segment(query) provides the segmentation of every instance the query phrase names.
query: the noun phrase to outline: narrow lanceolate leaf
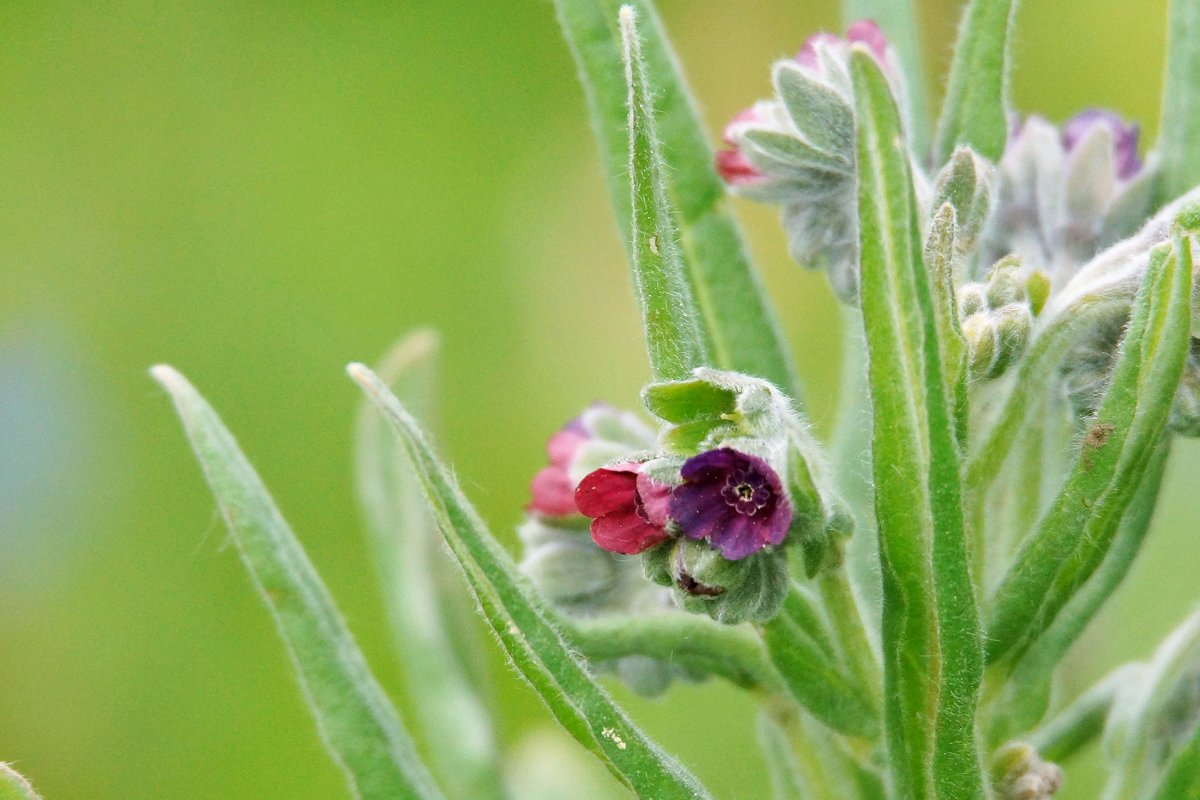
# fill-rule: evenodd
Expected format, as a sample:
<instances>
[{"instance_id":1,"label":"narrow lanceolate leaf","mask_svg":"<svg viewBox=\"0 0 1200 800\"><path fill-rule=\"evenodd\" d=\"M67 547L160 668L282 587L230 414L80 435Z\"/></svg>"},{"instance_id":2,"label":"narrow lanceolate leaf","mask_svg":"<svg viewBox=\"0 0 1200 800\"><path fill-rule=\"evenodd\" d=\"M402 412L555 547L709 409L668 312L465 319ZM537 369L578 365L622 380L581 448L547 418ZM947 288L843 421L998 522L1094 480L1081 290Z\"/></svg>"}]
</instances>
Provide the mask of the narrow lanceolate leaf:
<instances>
[{"instance_id":1,"label":"narrow lanceolate leaf","mask_svg":"<svg viewBox=\"0 0 1200 800\"><path fill-rule=\"evenodd\" d=\"M552 624L550 614L484 525L449 472L437 459L414 419L380 380L364 366L354 363L347 370L384 414L417 471L431 511L484 616L502 644L516 670L529 682L563 727L604 762L613 774L640 796L676 800L706 798L710 795L690 773L649 739L592 679L564 635Z\"/></svg>"},{"instance_id":2,"label":"narrow lanceolate leaf","mask_svg":"<svg viewBox=\"0 0 1200 800\"><path fill-rule=\"evenodd\" d=\"M930 112L928 106L924 69L921 56L920 26L913 0L889 0L882 2L875 0L842 0L842 21L846 26L860 19L873 19L884 33L898 54L904 75L908 105L905 118L909 141L913 151L923 157L928 151L930 132Z\"/></svg>"},{"instance_id":3,"label":"narrow lanceolate leaf","mask_svg":"<svg viewBox=\"0 0 1200 800\"><path fill-rule=\"evenodd\" d=\"M766 378L799 399L799 385L782 334L739 230L728 209L724 186L713 167L713 150L654 6L649 0L631 2L638 16L650 95L653 99L658 131L667 165L667 187L678 214L677 223L689 279L714 366ZM627 89L622 77L622 42L617 20L620 0L555 0L559 21L574 56L600 148L614 208L626 245L630 246L631 194L628 158Z\"/></svg>"},{"instance_id":4,"label":"narrow lanceolate leaf","mask_svg":"<svg viewBox=\"0 0 1200 800\"><path fill-rule=\"evenodd\" d=\"M1159 204L1167 202L1200 184L1200 0L1170 0L1167 53L1159 139L1157 149L1162 162L1157 190Z\"/></svg>"},{"instance_id":5,"label":"narrow lanceolate leaf","mask_svg":"<svg viewBox=\"0 0 1200 800\"><path fill-rule=\"evenodd\" d=\"M708 361L707 346L702 334L700 315L694 301L675 227L673 206L666 187L666 167L657 133L652 99L632 8L626 6L621 8L620 21L627 88L630 186L632 199L631 254L635 290L641 309L652 371L657 380L681 379Z\"/></svg>"},{"instance_id":6,"label":"narrow lanceolate leaf","mask_svg":"<svg viewBox=\"0 0 1200 800\"><path fill-rule=\"evenodd\" d=\"M6 764L0 762L0 800L41 800L40 796L35 792L31 784L21 775Z\"/></svg>"},{"instance_id":7,"label":"narrow lanceolate leaf","mask_svg":"<svg viewBox=\"0 0 1200 800\"><path fill-rule=\"evenodd\" d=\"M1110 382L1097 414L1083 437L1076 465L1036 527L1020 549L994 596L988 630L988 657L993 663L1004 658L1011 664L1050 627L1062 609L1102 563L1162 437L1189 347L1190 307L1193 263L1191 239L1177 233L1173 242L1154 249Z\"/></svg>"},{"instance_id":8,"label":"narrow lanceolate leaf","mask_svg":"<svg viewBox=\"0 0 1200 800\"><path fill-rule=\"evenodd\" d=\"M262 482L214 411L181 374L167 366L156 366L151 374L170 394L246 568L272 614L297 672L304 695L326 746L346 776L353 795L366 800L412 799L421 800L441 797L392 705L372 673L325 587Z\"/></svg>"},{"instance_id":9,"label":"narrow lanceolate leaf","mask_svg":"<svg viewBox=\"0 0 1200 800\"><path fill-rule=\"evenodd\" d=\"M1119 587L1132 567L1152 520L1169 454L1169 434L1155 452L1134 498L1126 512L1107 555L1095 573L1071 599L1043 635L1028 648L1012 670L1003 693L994 703L993 733L989 739L997 743L1010 739L1028 730L1042 718L1050 704L1052 679L1056 669L1072 646L1098 612ZM1043 753L1051 761L1059 760Z\"/></svg>"},{"instance_id":10,"label":"narrow lanceolate leaf","mask_svg":"<svg viewBox=\"0 0 1200 800\"><path fill-rule=\"evenodd\" d=\"M982 645L964 534L954 416L947 397L930 279L923 262L913 185L897 109L878 66L866 52L857 48L850 59L856 106L861 260L861 301L867 346L870 393L874 410L872 452L884 596L883 619L887 746L893 786L898 798L970 800L983 797L983 775L975 740L974 716L982 670Z\"/></svg>"},{"instance_id":11,"label":"narrow lanceolate leaf","mask_svg":"<svg viewBox=\"0 0 1200 800\"><path fill-rule=\"evenodd\" d=\"M1086 691L1066 708L1028 737L1029 742L1043 759L1055 763L1062 764L1083 748L1101 735L1118 693L1124 688L1140 680L1144 669L1143 664L1127 664L1115 670Z\"/></svg>"},{"instance_id":12,"label":"narrow lanceolate leaf","mask_svg":"<svg viewBox=\"0 0 1200 800\"><path fill-rule=\"evenodd\" d=\"M497 767L494 738L490 718L472 676L473 627L468 624L471 612L452 565L440 546L440 535L426 507L416 473L375 407L364 399L356 430L356 462L359 493L364 507L391 630L402 664L409 703L416 721L416 736L439 782L450 796L486 799L504 796ZM406 337L385 357L379 373L423 420L430 416L435 392L435 362L439 343L433 331L423 330Z\"/></svg>"},{"instance_id":13,"label":"narrow lanceolate leaf","mask_svg":"<svg viewBox=\"0 0 1200 800\"><path fill-rule=\"evenodd\" d=\"M1003 151L1008 134L1009 52L1018 0L971 0L961 24L951 67L949 82L936 137L935 156L939 164L947 160L957 145L968 145L986 159L997 163Z\"/></svg>"},{"instance_id":14,"label":"narrow lanceolate leaf","mask_svg":"<svg viewBox=\"0 0 1200 800\"><path fill-rule=\"evenodd\" d=\"M869 738L874 737L878 730L878 712L863 699L865 693L856 687L837 662L823 624L815 615L801 589L793 587L780 614L762 626L762 637L771 658L783 679L786 689L799 704L831 728L845 734Z\"/></svg>"}]
</instances>

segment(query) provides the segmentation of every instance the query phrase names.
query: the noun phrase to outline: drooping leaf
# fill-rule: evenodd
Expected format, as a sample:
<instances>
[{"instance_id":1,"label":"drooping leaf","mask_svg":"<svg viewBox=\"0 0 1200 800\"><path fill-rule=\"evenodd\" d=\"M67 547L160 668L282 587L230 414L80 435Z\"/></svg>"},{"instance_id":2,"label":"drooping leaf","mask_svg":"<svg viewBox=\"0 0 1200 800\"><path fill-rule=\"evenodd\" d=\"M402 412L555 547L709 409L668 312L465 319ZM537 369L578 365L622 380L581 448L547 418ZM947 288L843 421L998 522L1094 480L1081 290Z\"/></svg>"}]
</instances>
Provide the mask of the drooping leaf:
<instances>
[{"instance_id":1,"label":"drooping leaf","mask_svg":"<svg viewBox=\"0 0 1200 800\"><path fill-rule=\"evenodd\" d=\"M1060 612L1103 561L1164 432L1189 346L1193 260L1191 239L1177 232L1171 245L1165 243L1154 250L1104 398L1081 443L1077 463L1035 529L1021 547L995 593L988 628L988 658L993 663L1005 658L1011 664L1048 629Z\"/></svg>"},{"instance_id":2,"label":"drooping leaf","mask_svg":"<svg viewBox=\"0 0 1200 800\"><path fill-rule=\"evenodd\" d=\"M908 101L905 118L909 141L915 153L923 157L928 151L930 135L930 111L928 105L924 68L922 62L919 20L913 0L842 0L842 19L845 26L862 19L871 19L876 22L897 52L904 75Z\"/></svg>"},{"instance_id":3,"label":"drooping leaf","mask_svg":"<svg viewBox=\"0 0 1200 800\"><path fill-rule=\"evenodd\" d=\"M35 792L30 782L5 763L0 763L0 800L41 800L40 796Z\"/></svg>"},{"instance_id":4,"label":"drooping leaf","mask_svg":"<svg viewBox=\"0 0 1200 800\"><path fill-rule=\"evenodd\" d=\"M416 721L415 735L440 784L454 797L503 798L491 721L477 681L473 681L471 658L475 651L466 603L452 565L440 547L440 535L429 514L414 469L375 407L364 399L360 410L356 434L356 468L359 494L364 507L392 636L402 663L409 703ZM424 420L432 416L438 339L432 331L421 329L398 343L381 363L380 375Z\"/></svg>"},{"instance_id":5,"label":"drooping leaf","mask_svg":"<svg viewBox=\"0 0 1200 800\"><path fill-rule=\"evenodd\" d=\"M675 800L709 798L708 793L686 769L652 742L594 681L568 641L552 622L552 616L484 525L450 473L439 462L413 418L373 372L354 363L347 370L389 421L408 457L415 464L429 507L489 626L493 629L515 668L538 694L562 726L605 763L616 777L641 796Z\"/></svg>"},{"instance_id":6,"label":"drooping leaf","mask_svg":"<svg viewBox=\"0 0 1200 800\"><path fill-rule=\"evenodd\" d=\"M674 208L666 187L666 168L656 127L655 112L633 11L628 6L621 8L620 20L627 91L629 156L628 169L632 197L631 258L635 290L641 309L652 371L656 380L672 380L686 378L694 368L705 365L708 360L708 347L688 276L676 231Z\"/></svg>"},{"instance_id":7,"label":"drooping leaf","mask_svg":"<svg viewBox=\"0 0 1200 800\"><path fill-rule=\"evenodd\" d=\"M1132 566L1150 525L1168 459L1169 441L1164 441L1158 447L1118 530L1108 554L1094 574L1066 605L1044 634L1029 647L1012 670L1002 694L993 703L995 714L992 723L991 741L998 743L1022 734L1037 723L1045 713L1051 700L1051 683L1056 669L1086 627L1119 587Z\"/></svg>"},{"instance_id":8,"label":"drooping leaf","mask_svg":"<svg viewBox=\"0 0 1200 800\"><path fill-rule=\"evenodd\" d=\"M728 211L724 186L713 166L714 155L704 127L652 2L637 0L631 4L637 13L647 71L647 81L667 168L666 185L678 214L677 225L688 275L714 365L768 379L799 400L800 387L778 323L733 217ZM559 21L574 56L601 153L616 214L627 248L631 241L631 221L627 92L622 76L622 43L617 21L620 0L555 0Z\"/></svg>"},{"instance_id":9,"label":"drooping leaf","mask_svg":"<svg viewBox=\"0 0 1200 800\"><path fill-rule=\"evenodd\" d=\"M1018 0L971 0L964 14L954 52L948 86L939 122L935 146L937 164L945 163L957 145L967 145L989 161L998 162L1003 152L1008 133L1008 107L1010 60L1009 53Z\"/></svg>"},{"instance_id":10,"label":"drooping leaf","mask_svg":"<svg viewBox=\"0 0 1200 800\"><path fill-rule=\"evenodd\" d=\"M1200 183L1200 2L1196 0L1170 0L1169 7L1167 53L1157 149L1161 166L1158 178L1157 195L1160 204L1180 196Z\"/></svg>"},{"instance_id":11,"label":"drooping leaf","mask_svg":"<svg viewBox=\"0 0 1200 800\"><path fill-rule=\"evenodd\" d=\"M296 670L306 702L315 717L321 737L337 764L343 769L352 793L365 800L433 800L442 796L416 753L411 739L338 612L328 592L262 482L214 411L181 374L166 365L152 368L152 375L169 393L246 568L273 617Z\"/></svg>"},{"instance_id":12,"label":"drooping leaf","mask_svg":"<svg viewBox=\"0 0 1200 800\"><path fill-rule=\"evenodd\" d=\"M946 395L937 325L918 232L917 205L898 111L879 67L867 52L856 48L850 59L856 106L861 260L861 304L867 343L870 392L873 408L872 452L884 596L883 623L886 734L893 787L899 797L965 800L983 797L983 774L975 743L974 712L982 673L982 644L966 550L959 482L959 458L954 416Z\"/></svg>"}]
</instances>

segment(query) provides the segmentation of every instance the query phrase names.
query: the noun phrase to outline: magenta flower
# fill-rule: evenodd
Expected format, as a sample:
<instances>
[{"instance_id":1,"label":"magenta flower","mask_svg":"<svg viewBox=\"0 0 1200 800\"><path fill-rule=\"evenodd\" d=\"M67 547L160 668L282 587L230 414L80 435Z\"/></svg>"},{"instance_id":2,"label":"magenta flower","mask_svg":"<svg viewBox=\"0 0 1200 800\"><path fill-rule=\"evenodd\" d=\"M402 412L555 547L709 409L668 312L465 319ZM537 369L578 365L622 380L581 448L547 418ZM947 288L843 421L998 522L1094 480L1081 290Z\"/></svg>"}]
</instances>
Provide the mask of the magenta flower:
<instances>
[{"instance_id":1,"label":"magenta flower","mask_svg":"<svg viewBox=\"0 0 1200 800\"><path fill-rule=\"evenodd\" d=\"M802 45L795 59L801 66L823 75L825 69L818 55L818 47L833 49L848 48L850 44L859 43L865 45L882 64L887 64L889 43L882 31L873 20L863 19L852 23L847 29L846 36L842 38L830 33L821 32L808 37Z\"/></svg>"},{"instance_id":2,"label":"magenta flower","mask_svg":"<svg viewBox=\"0 0 1200 800\"><path fill-rule=\"evenodd\" d=\"M702 453L689 459L682 466L681 473L684 483L672 491L669 506L670 515L679 525L685 535L693 539L706 539L728 560L740 560L770 545L780 545L784 540L792 521L791 505L783 490L778 474L763 459L728 448L722 448Z\"/></svg>"},{"instance_id":3,"label":"magenta flower","mask_svg":"<svg viewBox=\"0 0 1200 800\"><path fill-rule=\"evenodd\" d=\"M662 542L669 537L666 528L670 487L653 481L636 463L624 463L596 470L584 477L575 490L575 504L581 513L593 519L591 526L592 537L598 546L608 551L629 555L640 553Z\"/></svg>"},{"instance_id":4,"label":"magenta flower","mask_svg":"<svg viewBox=\"0 0 1200 800\"><path fill-rule=\"evenodd\" d=\"M546 450L551 464L539 471L531 481L531 500L528 510L551 516L566 516L578 513L575 502L575 486L569 475L569 466L579 448L590 439L590 435L577 416L569 422L549 439Z\"/></svg>"},{"instance_id":5,"label":"magenta flower","mask_svg":"<svg viewBox=\"0 0 1200 800\"><path fill-rule=\"evenodd\" d=\"M764 122L763 117L754 106L740 112L731 120L724 130L723 139L730 149L717 152L715 163L717 171L723 180L733 186L747 186L765 183L768 179L749 159L739 148L737 141L737 131L744 125Z\"/></svg>"},{"instance_id":6,"label":"magenta flower","mask_svg":"<svg viewBox=\"0 0 1200 800\"><path fill-rule=\"evenodd\" d=\"M1107 128L1112 136L1114 151L1114 161L1118 177L1123 180L1128 180L1141 170L1142 162L1138 155L1139 126L1135 123L1126 123L1124 119L1114 112L1104 109L1088 109L1076 115L1066 122L1062 130L1063 145L1069 153L1094 130L1098 127Z\"/></svg>"}]
</instances>

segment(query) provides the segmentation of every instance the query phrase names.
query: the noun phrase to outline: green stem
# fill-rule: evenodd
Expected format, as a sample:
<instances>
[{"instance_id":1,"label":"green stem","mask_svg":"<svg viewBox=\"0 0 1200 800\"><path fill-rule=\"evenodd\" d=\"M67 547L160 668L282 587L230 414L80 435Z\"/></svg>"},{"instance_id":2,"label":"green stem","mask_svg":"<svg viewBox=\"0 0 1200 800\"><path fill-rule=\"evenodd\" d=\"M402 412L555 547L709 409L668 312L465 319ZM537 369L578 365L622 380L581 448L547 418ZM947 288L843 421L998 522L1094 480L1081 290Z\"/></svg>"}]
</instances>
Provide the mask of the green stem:
<instances>
[{"instance_id":1,"label":"green stem","mask_svg":"<svg viewBox=\"0 0 1200 800\"><path fill-rule=\"evenodd\" d=\"M659 614L647 616L619 616L585 621L560 618L560 626L573 645L591 661L605 661L632 655L641 655L694 667L720 676L743 688L759 688L778 693L786 691L778 672L771 663L759 638L750 629L720 625L698 617L680 614Z\"/></svg>"},{"instance_id":2,"label":"green stem","mask_svg":"<svg viewBox=\"0 0 1200 800\"><path fill-rule=\"evenodd\" d=\"M879 714L882 707L882 672L875 650L869 638L863 616L845 567L822 571L818 579L818 586L833 628L835 638L842 657L855 682L863 693L868 705Z\"/></svg>"},{"instance_id":3,"label":"green stem","mask_svg":"<svg viewBox=\"0 0 1200 800\"><path fill-rule=\"evenodd\" d=\"M1137 665L1123 665L1097 683L1030 737L1030 742L1044 759L1058 763L1064 762L1100 735L1103 730L1116 693L1122 686L1135 677Z\"/></svg>"}]
</instances>

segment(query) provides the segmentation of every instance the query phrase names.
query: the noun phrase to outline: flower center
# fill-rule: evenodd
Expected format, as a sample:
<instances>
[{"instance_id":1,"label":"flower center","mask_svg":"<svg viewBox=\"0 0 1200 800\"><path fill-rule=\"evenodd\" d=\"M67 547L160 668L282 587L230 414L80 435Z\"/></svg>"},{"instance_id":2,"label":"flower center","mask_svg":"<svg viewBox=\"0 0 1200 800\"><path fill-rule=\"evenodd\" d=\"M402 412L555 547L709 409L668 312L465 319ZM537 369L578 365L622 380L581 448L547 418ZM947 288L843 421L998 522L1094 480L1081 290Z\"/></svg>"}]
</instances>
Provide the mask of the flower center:
<instances>
[{"instance_id":1,"label":"flower center","mask_svg":"<svg viewBox=\"0 0 1200 800\"><path fill-rule=\"evenodd\" d=\"M763 476L751 471L738 470L729 475L721 492L724 502L738 513L752 517L769 503L772 493Z\"/></svg>"}]
</instances>

